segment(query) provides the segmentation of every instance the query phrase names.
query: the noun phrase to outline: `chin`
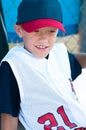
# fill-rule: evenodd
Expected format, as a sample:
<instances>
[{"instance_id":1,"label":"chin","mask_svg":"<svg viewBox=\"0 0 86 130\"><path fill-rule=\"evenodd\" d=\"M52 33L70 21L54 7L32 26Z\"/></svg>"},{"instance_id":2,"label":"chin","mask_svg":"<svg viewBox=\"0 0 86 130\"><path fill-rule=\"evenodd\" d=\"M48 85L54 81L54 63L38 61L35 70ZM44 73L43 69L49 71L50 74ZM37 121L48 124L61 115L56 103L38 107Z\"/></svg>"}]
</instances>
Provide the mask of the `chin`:
<instances>
[{"instance_id":1,"label":"chin","mask_svg":"<svg viewBox=\"0 0 86 130\"><path fill-rule=\"evenodd\" d=\"M40 56L42 55L38 56L35 57L42 59L46 57L47 55L42 56L44 55Z\"/></svg>"}]
</instances>

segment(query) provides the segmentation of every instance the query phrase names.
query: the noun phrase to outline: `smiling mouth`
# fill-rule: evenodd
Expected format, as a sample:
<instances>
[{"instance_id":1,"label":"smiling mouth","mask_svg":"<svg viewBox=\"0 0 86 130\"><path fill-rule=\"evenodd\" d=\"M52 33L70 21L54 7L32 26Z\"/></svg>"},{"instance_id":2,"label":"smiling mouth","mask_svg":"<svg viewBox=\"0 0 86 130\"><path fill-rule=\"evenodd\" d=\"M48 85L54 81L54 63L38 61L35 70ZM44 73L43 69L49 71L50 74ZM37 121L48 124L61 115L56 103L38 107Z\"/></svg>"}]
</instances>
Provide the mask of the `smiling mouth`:
<instances>
[{"instance_id":1,"label":"smiling mouth","mask_svg":"<svg viewBox=\"0 0 86 130\"><path fill-rule=\"evenodd\" d=\"M49 47L47 46L39 45L35 47L39 49L45 49Z\"/></svg>"}]
</instances>

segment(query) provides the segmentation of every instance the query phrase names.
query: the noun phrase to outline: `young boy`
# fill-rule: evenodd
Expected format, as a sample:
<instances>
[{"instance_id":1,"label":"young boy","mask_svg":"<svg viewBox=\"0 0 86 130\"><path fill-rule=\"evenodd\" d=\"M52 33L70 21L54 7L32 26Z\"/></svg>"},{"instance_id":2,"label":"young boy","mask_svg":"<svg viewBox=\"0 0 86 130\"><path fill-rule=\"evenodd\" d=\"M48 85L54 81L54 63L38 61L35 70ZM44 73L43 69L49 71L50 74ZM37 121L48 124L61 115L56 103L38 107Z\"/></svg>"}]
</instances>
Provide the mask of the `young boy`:
<instances>
[{"instance_id":1,"label":"young boy","mask_svg":"<svg viewBox=\"0 0 86 130\"><path fill-rule=\"evenodd\" d=\"M86 113L83 107L80 105L72 85L71 76L73 80L81 73L81 66L84 67L86 66L86 63L81 61L82 57L81 55L79 56L76 55L77 59L67 51L66 47L61 43L55 44L56 37L59 29L65 32L65 30L62 24L62 17L61 8L57 0L22 0L18 8L18 13L17 22L15 26L16 33L23 38L24 43L24 47L15 47L11 50L8 53L4 58L1 63L0 70L0 102L1 124L1 130L17 130L18 122L18 118L26 130L81 130L85 130L86 124ZM84 58L86 62L86 55ZM78 64L77 60L80 62Z\"/></svg>"}]
</instances>

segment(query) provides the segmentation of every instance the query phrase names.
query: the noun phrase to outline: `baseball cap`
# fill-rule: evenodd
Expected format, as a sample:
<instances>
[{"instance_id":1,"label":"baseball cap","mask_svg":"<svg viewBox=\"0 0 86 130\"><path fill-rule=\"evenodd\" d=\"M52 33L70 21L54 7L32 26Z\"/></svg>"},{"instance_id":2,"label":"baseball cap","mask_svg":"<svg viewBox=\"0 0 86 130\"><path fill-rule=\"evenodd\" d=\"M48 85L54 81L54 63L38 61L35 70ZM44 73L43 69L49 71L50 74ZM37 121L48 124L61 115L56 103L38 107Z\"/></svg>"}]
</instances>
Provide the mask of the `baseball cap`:
<instances>
[{"instance_id":1,"label":"baseball cap","mask_svg":"<svg viewBox=\"0 0 86 130\"><path fill-rule=\"evenodd\" d=\"M32 32L38 29L45 27L49 27L49 26L57 28L61 30L65 33L65 31L64 27L62 23L62 14L61 7L58 1L59 0L22 0L18 8L18 13L16 25L17 23L18 25L20 24L24 30L28 32Z\"/></svg>"}]
</instances>

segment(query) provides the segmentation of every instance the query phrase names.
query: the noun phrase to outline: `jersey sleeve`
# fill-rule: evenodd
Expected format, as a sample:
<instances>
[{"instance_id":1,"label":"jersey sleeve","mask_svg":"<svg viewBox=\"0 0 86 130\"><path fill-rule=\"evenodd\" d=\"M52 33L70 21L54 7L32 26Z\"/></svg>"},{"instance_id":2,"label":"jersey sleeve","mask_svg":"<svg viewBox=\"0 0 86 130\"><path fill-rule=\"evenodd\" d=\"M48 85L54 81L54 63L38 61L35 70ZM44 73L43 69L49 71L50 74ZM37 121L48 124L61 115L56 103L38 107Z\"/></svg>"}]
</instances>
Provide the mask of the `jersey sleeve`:
<instances>
[{"instance_id":1,"label":"jersey sleeve","mask_svg":"<svg viewBox=\"0 0 86 130\"><path fill-rule=\"evenodd\" d=\"M72 80L74 80L81 74L82 70L81 66L77 60L74 55L69 52L68 53L70 63L71 73Z\"/></svg>"},{"instance_id":2,"label":"jersey sleeve","mask_svg":"<svg viewBox=\"0 0 86 130\"><path fill-rule=\"evenodd\" d=\"M17 117L19 112L20 106L20 98L19 91L16 79L11 69L10 65L6 62L2 62L1 66L0 67L0 113L3 113L10 114L15 117Z\"/></svg>"}]
</instances>

